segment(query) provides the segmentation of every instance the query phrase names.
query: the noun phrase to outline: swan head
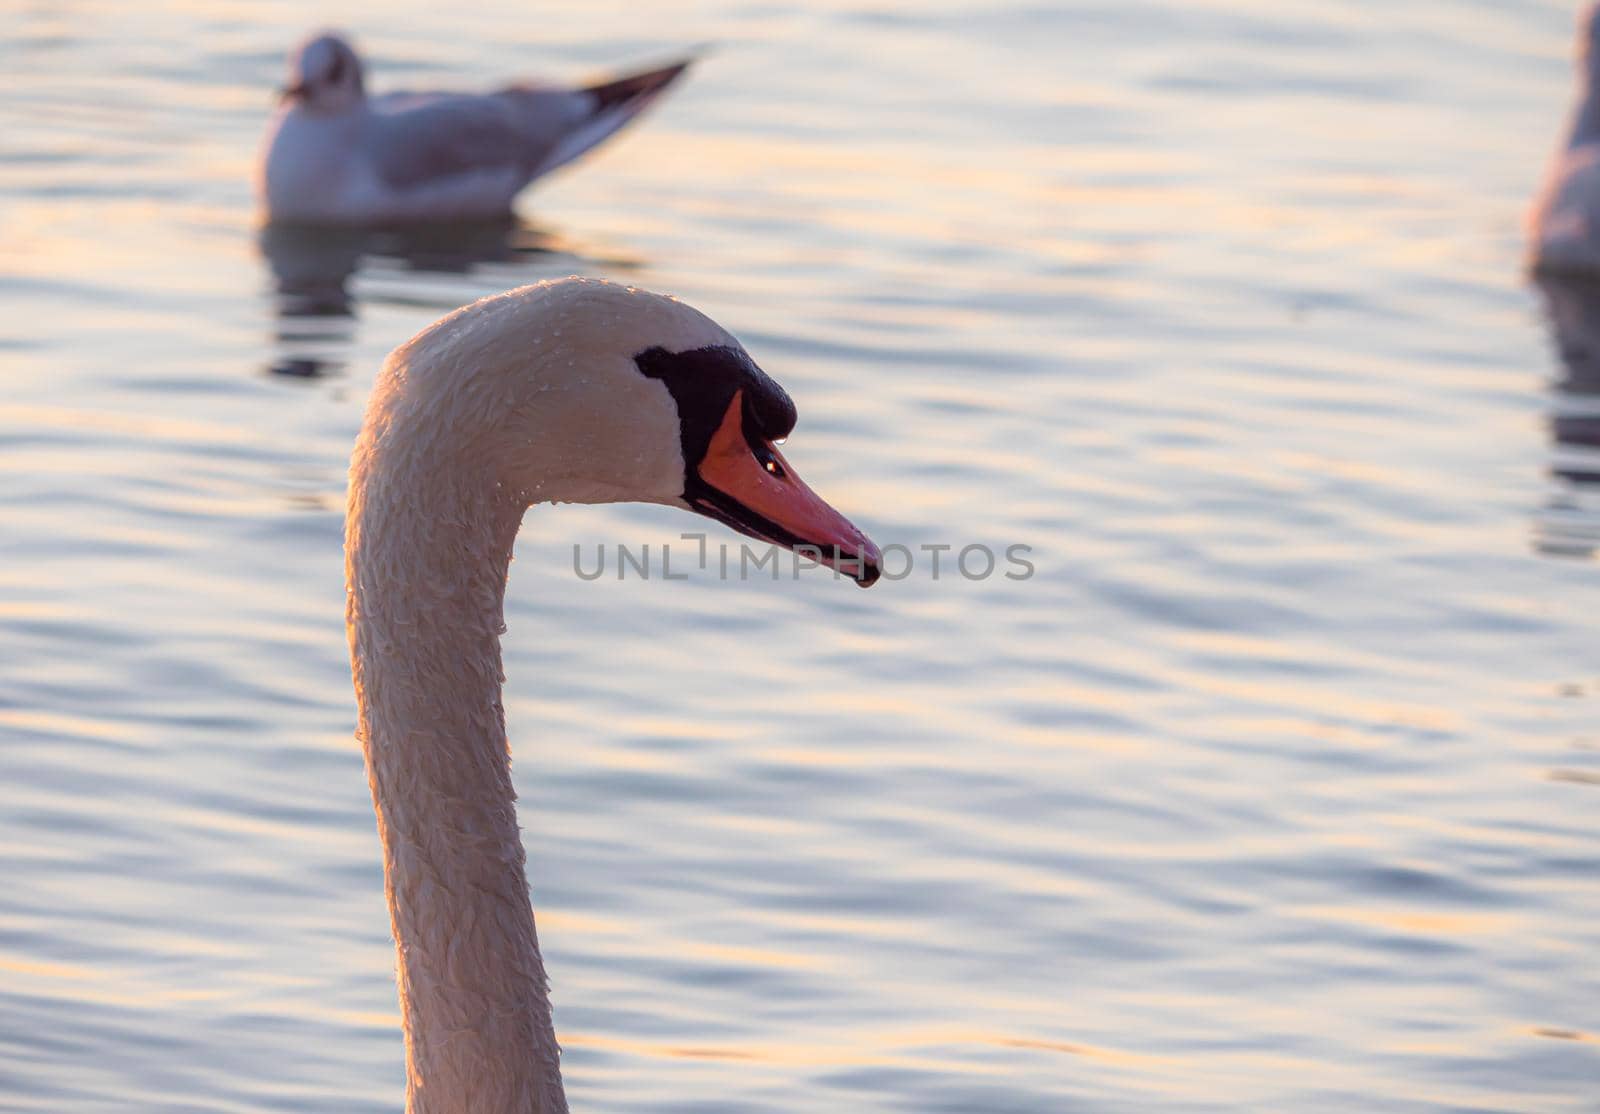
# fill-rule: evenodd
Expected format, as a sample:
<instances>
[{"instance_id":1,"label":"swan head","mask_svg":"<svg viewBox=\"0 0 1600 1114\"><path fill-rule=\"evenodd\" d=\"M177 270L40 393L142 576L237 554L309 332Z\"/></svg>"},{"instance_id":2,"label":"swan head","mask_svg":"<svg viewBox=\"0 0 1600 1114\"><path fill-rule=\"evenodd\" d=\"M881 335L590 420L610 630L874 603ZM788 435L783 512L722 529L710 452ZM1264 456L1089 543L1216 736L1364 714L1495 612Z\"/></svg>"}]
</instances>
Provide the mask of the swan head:
<instances>
[{"instance_id":1,"label":"swan head","mask_svg":"<svg viewBox=\"0 0 1600 1114\"><path fill-rule=\"evenodd\" d=\"M778 448L796 424L797 410L789 396L721 325L676 299L602 281L575 277L525 287L475 303L443 319L391 355L369 405L368 436L380 441L387 429L433 424L429 440L471 460L465 469L526 506L542 502L648 502L676 506L716 520L751 538L803 552L868 586L879 578L881 553L867 537L805 484Z\"/></svg>"},{"instance_id":2,"label":"swan head","mask_svg":"<svg viewBox=\"0 0 1600 1114\"><path fill-rule=\"evenodd\" d=\"M346 39L338 33L327 32L312 37L302 43L290 57L289 81L281 92L285 102L302 107L316 114L338 114L356 107L364 100L364 76L360 58Z\"/></svg>"}]
</instances>

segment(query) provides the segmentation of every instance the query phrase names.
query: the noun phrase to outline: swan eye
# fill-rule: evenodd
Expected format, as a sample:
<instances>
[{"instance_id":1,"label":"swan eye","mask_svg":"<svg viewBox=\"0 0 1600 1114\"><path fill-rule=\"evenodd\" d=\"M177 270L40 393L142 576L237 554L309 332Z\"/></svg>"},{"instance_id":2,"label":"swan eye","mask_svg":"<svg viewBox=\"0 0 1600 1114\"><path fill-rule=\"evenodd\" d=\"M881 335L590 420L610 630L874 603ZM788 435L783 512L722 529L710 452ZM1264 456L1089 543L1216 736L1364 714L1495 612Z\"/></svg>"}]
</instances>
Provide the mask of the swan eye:
<instances>
[{"instance_id":1,"label":"swan eye","mask_svg":"<svg viewBox=\"0 0 1600 1114\"><path fill-rule=\"evenodd\" d=\"M787 474L785 469L775 458L768 449L763 446L755 451L755 456L766 472L778 479L784 479Z\"/></svg>"}]
</instances>

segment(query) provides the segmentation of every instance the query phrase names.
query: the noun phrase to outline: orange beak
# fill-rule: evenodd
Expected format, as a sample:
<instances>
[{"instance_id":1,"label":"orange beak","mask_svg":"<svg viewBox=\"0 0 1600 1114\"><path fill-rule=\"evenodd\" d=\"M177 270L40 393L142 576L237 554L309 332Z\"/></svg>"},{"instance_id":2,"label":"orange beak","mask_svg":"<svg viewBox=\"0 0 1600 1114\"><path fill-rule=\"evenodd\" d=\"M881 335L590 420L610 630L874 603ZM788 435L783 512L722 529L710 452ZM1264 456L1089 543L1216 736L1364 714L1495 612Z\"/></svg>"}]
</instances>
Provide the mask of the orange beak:
<instances>
[{"instance_id":1,"label":"orange beak","mask_svg":"<svg viewBox=\"0 0 1600 1114\"><path fill-rule=\"evenodd\" d=\"M699 484L691 484L684 495L691 508L718 520L751 537L783 546L853 577L864 588L880 577L881 552L864 534L800 480L774 445L748 439L743 429L743 390L735 392L698 468Z\"/></svg>"}]
</instances>

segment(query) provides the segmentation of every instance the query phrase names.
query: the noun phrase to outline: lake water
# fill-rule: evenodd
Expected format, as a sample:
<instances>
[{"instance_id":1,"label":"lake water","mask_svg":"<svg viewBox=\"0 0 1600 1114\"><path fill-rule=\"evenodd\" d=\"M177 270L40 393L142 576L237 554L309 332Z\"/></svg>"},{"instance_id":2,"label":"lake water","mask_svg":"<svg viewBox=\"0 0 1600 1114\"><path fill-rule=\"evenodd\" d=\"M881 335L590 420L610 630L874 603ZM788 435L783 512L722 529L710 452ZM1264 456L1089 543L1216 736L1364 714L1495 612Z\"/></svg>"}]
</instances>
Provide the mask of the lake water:
<instances>
[{"instance_id":1,"label":"lake water","mask_svg":"<svg viewBox=\"0 0 1600 1114\"><path fill-rule=\"evenodd\" d=\"M152 5L43 0L5 5L0 71L0 1107L8 1111L398 1111L403 1061L377 839L354 729L341 607L345 460L384 352L460 302L538 278L580 271L679 294L735 331L800 404L789 459L881 544L1031 546L1031 579L914 574L863 593L816 570L797 581L574 577L573 543L665 544L709 525L663 508L539 508L527 516L508 597L507 702L535 894L574 1110L590 1114L1057 1114L1068 1111L1592 1111L1600 1109L1600 405L1600 376L1584 373L1585 291L1557 292L1571 371L1520 268L1520 217L1568 111L1571 10L1549 2L919 4L346 4L335 14L371 54L372 86L483 85L531 73L571 77L709 41L719 46L649 119L585 165L523 197L524 228L369 244L257 236L248 177L285 48L331 9L258 0Z\"/></svg>"}]
</instances>

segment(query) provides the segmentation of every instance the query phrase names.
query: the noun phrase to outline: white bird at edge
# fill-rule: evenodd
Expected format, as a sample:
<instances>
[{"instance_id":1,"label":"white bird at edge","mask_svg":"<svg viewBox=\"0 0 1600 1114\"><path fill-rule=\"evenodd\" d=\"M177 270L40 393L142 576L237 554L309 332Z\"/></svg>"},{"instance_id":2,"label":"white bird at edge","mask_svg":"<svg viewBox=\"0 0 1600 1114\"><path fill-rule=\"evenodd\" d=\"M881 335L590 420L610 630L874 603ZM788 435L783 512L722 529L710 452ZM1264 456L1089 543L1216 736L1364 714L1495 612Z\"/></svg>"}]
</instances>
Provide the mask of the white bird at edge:
<instances>
[{"instance_id":1,"label":"white bird at edge","mask_svg":"<svg viewBox=\"0 0 1600 1114\"><path fill-rule=\"evenodd\" d=\"M308 39L290 57L290 79L268 131L257 173L257 193L268 220L295 223L377 224L508 216L515 196L534 179L574 160L621 129L657 99L691 65L689 59L575 88L520 84L489 93L401 92L368 97L361 58L342 36L327 32Z\"/></svg>"},{"instance_id":2,"label":"white bird at edge","mask_svg":"<svg viewBox=\"0 0 1600 1114\"><path fill-rule=\"evenodd\" d=\"M1578 34L1578 96L1564 145L1557 151L1529 217L1529 264L1538 272L1600 274L1600 5L1593 5L1580 16Z\"/></svg>"},{"instance_id":3,"label":"white bird at edge","mask_svg":"<svg viewBox=\"0 0 1600 1114\"><path fill-rule=\"evenodd\" d=\"M346 523L347 620L359 725L383 852L405 1035L409 1114L568 1114L547 986L530 903L506 738L500 649L505 585L516 534L530 505L646 501L701 513L760 540L811 553L864 586L878 580L882 554L866 536L800 481L776 446L795 426L795 404L727 331L680 301L604 282L574 278L517 289L455 311L391 353L376 380L352 459Z\"/></svg>"}]
</instances>

